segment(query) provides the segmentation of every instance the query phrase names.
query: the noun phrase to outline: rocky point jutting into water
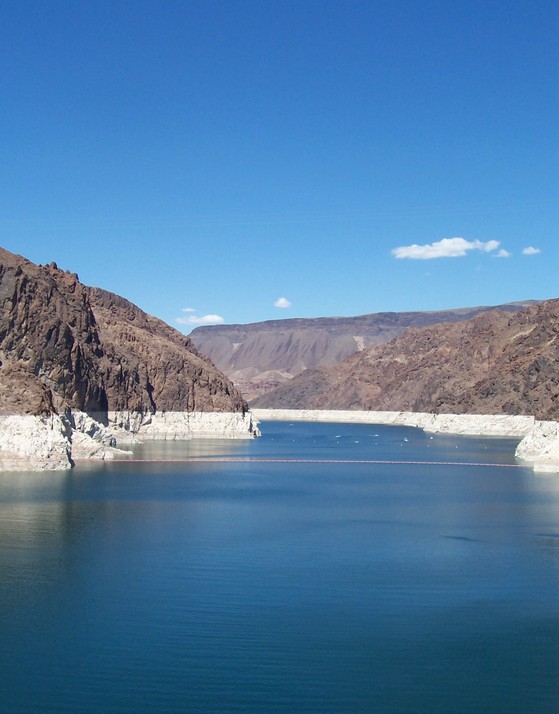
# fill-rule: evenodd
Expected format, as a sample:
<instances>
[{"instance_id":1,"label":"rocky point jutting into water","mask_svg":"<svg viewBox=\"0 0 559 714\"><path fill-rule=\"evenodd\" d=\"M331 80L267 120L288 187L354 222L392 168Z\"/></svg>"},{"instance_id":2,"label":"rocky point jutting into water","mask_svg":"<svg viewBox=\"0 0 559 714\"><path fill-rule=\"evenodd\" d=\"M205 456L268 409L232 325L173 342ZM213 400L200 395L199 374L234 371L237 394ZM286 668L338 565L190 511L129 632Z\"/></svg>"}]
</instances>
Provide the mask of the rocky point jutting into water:
<instances>
[{"instance_id":1,"label":"rocky point jutting into water","mask_svg":"<svg viewBox=\"0 0 559 714\"><path fill-rule=\"evenodd\" d=\"M156 431L159 438L171 433L182 438L195 434L248 437L258 433L239 390L206 358L198 352L189 339L160 320L145 313L127 300L106 291L81 285L76 274L62 271L54 263L39 267L22 257L0 249L0 461L5 467L65 467L82 454L110 456L116 440L145 431L153 433L154 422L160 424Z\"/></svg>"}]
</instances>

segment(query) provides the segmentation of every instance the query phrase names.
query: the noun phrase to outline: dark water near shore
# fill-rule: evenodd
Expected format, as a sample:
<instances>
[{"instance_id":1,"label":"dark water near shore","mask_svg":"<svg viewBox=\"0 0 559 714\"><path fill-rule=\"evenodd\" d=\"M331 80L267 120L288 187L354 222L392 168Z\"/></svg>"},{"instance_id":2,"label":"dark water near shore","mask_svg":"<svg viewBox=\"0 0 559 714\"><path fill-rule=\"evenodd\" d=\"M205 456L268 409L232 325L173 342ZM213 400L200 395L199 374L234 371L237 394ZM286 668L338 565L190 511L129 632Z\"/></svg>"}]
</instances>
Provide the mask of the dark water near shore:
<instances>
[{"instance_id":1,"label":"dark water near shore","mask_svg":"<svg viewBox=\"0 0 559 714\"><path fill-rule=\"evenodd\" d=\"M351 714L355 712L557 714L559 710L559 477L536 476L528 469L512 467L515 441L427 435L417 430L387 426L267 423L262 439L251 442L211 441L148 444L135 449L140 458L197 458L196 463L127 463L80 466L70 473L0 474L0 712L215 712ZM202 463L205 456L340 460L357 459L490 463L501 466L325 463Z\"/></svg>"}]
</instances>

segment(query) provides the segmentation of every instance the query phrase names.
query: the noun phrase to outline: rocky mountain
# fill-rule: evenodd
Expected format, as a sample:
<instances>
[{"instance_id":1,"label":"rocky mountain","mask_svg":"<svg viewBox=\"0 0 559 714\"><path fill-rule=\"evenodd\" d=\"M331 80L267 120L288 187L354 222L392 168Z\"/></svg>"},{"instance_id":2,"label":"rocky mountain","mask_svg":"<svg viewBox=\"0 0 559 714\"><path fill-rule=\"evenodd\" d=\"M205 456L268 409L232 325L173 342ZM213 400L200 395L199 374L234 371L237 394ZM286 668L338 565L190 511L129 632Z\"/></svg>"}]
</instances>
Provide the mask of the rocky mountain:
<instances>
[{"instance_id":1,"label":"rocky mountain","mask_svg":"<svg viewBox=\"0 0 559 714\"><path fill-rule=\"evenodd\" d=\"M198 327L190 335L192 342L232 379L249 401L279 386L305 370L340 362L349 356L366 348L389 341L411 327L421 327L442 322L452 323L465 320L475 315L495 308L485 307L475 307L453 310L430 312L378 313L352 317L277 320L243 325L221 325ZM513 313L525 307L530 303L512 303L496 307L505 313Z\"/></svg>"},{"instance_id":2,"label":"rocky mountain","mask_svg":"<svg viewBox=\"0 0 559 714\"><path fill-rule=\"evenodd\" d=\"M385 344L373 346L351 356L338 365L306 371L286 384L252 402L251 406L262 408L352 409L359 410L399 410L420 412L535 415L536 419L559 420L559 300L550 300L514 313L497 310L482 313L464 321L410 329Z\"/></svg>"},{"instance_id":3,"label":"rocky mountain","mask_svg":"<svg viewBox=\"0 0 559 714\"><path fill-rule=\"evenodd\" d=\"M21 257L0 248L0 414L52 414L68 408L102 416L109 410L126 410L145 413L160 411L214 411L243 412L248 408L239 391L185 336L117 295L81 284L77 275L58 269L56 265L38 266Z\"/></svg>"}]
</instances>

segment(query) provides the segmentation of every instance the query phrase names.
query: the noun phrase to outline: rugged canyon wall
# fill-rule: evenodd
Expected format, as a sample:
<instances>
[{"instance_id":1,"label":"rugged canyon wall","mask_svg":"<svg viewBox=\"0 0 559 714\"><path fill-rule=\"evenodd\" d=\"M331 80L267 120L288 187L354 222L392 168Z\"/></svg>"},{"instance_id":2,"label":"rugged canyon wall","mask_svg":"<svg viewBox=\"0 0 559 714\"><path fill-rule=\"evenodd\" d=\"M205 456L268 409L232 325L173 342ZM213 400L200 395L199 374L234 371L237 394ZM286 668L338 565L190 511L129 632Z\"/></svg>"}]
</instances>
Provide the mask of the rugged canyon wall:
<instances>
[{"instance_id":1,"label":"rugged canyon wall","mask_svg":"<svg viewBox=\"0 0 559 714\"><path fill-rule=\"evenodd\" d=\"M306 371L283 386L250 402L256 408L383 410L463 414L518 414L534 416L537 420L559 420L559 300L551 300L525 309L512 315L499 311L486 312L463 322L410 329L400 336L382 345L378 345L351 356L338 365Z\"/></svg>"},{"instance_id":2,"label":"rugged canyon wall","mask_svg":"<svg viewBox=\"0 0 559 714\"><path fill-rule=\"evenodd\" d=\"M0 249L0 414L48 414L70 408L98 415L125 410L153 413L157 411L245 411L247 407L240 393L227 378L180 333L121 297L100 289L87 287L79 282L77 275L62 271L54 265L38 266L23 258Z\"/></svg>"},{"instance_id":3,"label":"rugged canyon wall","mask_svg":"<svg viewBox=\"0 0 559 714\"><path fill-rule=\"evenodd\" d=\"M107 458L114 454L115 435L129 437L144 430L153 431L153 417L158 414L158 437L164 439L166 423L176 439L201 434L213 436L249 437L258 434L244 399L229 379L195 348L188 338L123 298L103 290L82 285L76 274L61 270L54 264L39 267L22 257L0 249L0 467L63 468L71 466L73 457L91 456ZM207 418L183 418L185 414L208 414ZM166 419L160 418L165 412L174 416ZM212 414L221 415L211 423ZM131 429L123 426L127 418ZM113 414L119 414L117 425Z\"/></svg>"},{"instance_id":4,"label":"rugged canyon wall","mask_svg":"<svg viewBox=\"0 0 559 714\"><path fill-rule=\"evenodd\" d=\"M109 363L104 375L108 398L109 409L114 411L129 410L188 412L234 412L245 411L247 406L238 389L203 355L195 348L190 339L160 320L147 314L122 297L98 288L86 288L96 322L98 333Z\"/></svg>"},{"instance_id":5,"label":"rugged canyon wall","mask_svg":"<svg viewBox=\"0 0 559 714\"><path fill-rule=\"evenodd\" d=\"M305 370L339 363L349 356L366 348L387 342L411 327L422 327L442 322L455 323L494 308L472 307L444 311L422 312L383 312L351 317L298 318L268 321L243 325L218 325L197 327L190 336L195 345L235 382L249 401L285 383ZM529 302L504 304L493 309L513 313L527 306Z\"/></svg>"}]
</instances>

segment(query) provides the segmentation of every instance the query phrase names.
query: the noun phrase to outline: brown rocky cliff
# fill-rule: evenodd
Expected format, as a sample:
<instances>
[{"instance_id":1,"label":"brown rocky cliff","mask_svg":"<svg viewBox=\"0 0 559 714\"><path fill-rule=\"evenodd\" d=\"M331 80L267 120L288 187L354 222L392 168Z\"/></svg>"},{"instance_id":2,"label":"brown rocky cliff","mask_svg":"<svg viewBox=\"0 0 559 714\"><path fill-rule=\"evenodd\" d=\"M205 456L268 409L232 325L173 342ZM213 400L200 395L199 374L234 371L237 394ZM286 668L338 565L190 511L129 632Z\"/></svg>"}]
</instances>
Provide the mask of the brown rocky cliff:
<instances>
[{"instance_id":1,"label":"brown rocky cliff","mask_svg":"<svg viewBox=\"0 0 559 714\"><path fill-rule=\"evenodd\" d=\"M0 414L49 413L71 407L99 415L109 410L156 411L241 411L247 408L240 394L209 360L199 354L187 338L122 298L102 290L81 285L76 275L59 270L55 264L40 266L0 248Z\"/></svg>"},{"instance_id":2,"label":"brown rocky cliff","mask_svg":"<svg viewBox=\"0 0 559 714\"><path fill-rule=\"evenodd\" d=\"M234 385L213 365L209 359L198 352L189 339L162 321L145 313L125 299L99 288L88 288L88 293L103 344L110 346L111 362L120 361L124 357L136 365L136 371L150 396L151 406L154 410L175 411L243 411L247 405ZM121 373L120 369L112 370L106 375L105 381L112 409L129 408L121 406L129 389L122 390L119 382Z\"/></svg>"},{"instance_id":3,"label":"brown rocky cliff","mask_svg":"<svg viewBox=\"0 0 559 714\"><path fill-rule=\"evenodd\" d=\"M396 410L424 412L534 415L539 419L559 419L559 300L551 300L512 315L497 311L483 313L464 322L411 329L388 343L370 348L352 356L334 367L307 371L288 384L252 402L254 407L381 410Z\"/></svg>"},{"instance_id":4,"label":"brown rocky cliff","mask_svg":"<svg viewBox=\"0 0 559 714\"><path fill-rule=\"evenodd\" d=\"M55 265L39 267L20 257L0 249L0 382L2 386L1 413L43 413L68 406L86 411L102 411L107 409L107 396L97 370L97 364L104 356L86 291L75 275L59 271Z\"/></svg>"},{"instance_id":5,"label":"brown rocky cliff","mask_svg":"<svg viewBox=\"0 0 559 714\"><path fill-rule=\"evenodd\" d=\"M422 327L444 322L453 323L468 319L491 308L479 306L467 308L430 312L385 312L351 317L301 318L275 320L245 325L218 325L197 327L191 334L192 341L203 352L240 388L249 400L274 389L307 369L313 369L338 363L365 348L384 343L400 335L409 327ZM496 307L503 312L512 313L527 307L527 303L511 303Z\"/></svg>"}]
</instances>

